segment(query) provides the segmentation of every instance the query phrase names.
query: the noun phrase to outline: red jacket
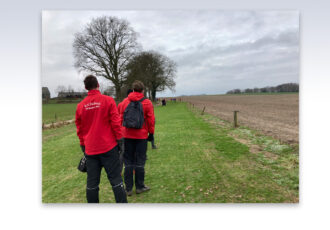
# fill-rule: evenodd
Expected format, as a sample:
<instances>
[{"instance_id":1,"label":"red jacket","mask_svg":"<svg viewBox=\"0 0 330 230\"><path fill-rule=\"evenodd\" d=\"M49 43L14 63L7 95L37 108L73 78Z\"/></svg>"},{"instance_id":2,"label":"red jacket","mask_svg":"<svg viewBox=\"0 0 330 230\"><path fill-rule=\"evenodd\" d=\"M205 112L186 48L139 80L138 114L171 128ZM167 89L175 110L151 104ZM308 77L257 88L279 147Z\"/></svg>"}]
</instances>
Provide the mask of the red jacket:
<instances>
[{"instance_id":1,"label":"red jacket","mask_svg":"<svg viewBox=\"0 0 330 230\"><path fill-rule=\"evenodd\" d=\"M87 97L77 105L76 115L76 119L75 121L77 129L77 134L80 140L80 145L85 145L85 151L87 155L94 155L104 153L114 148L117 144L117 140L121 139L122 137L120 118L116 106L116 104L113 98L105 95L102 95L99 90L90 90Z\"/></svg>"},{"instance_id":2,"label":"red jacket","mask_svg":"<svg viewBox=\"0 0 330 230\"><path fill-rule=\"evenodd\" d=\"M144 115L144 121L145 121L142 128L138 129L122 127L123 134L125 138L136 139L147 139L148 135L148 133L154 134L155 122L154 111L152 103L149 99L145 99L141 102L142 104ZM141 93L137 92L133 92L128 95L128 97L123 100L118 106L118 110L120 115L121 123L122 125L123 123L123 116L126 108L131 101L137 101L143 98L145 96Z\"/></svg>"}]
</instances>

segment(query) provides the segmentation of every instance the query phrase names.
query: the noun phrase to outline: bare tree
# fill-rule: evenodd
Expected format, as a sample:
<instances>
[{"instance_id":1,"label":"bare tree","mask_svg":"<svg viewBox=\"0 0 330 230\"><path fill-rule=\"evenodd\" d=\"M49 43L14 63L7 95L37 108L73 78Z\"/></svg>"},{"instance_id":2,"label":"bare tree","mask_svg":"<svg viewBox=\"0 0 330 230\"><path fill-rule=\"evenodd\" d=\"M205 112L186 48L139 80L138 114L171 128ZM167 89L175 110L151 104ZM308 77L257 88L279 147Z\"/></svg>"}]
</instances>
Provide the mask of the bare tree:
<instances>
[{"instance_id":1,"label":"bare tree","mask_svg":"<svg viewBox=\"0 0 330 230\"><path fill-rule=\"evenodd\" d=\"M255 93L260 93L260 89L256 87L253 89L254 94Z\"/></svg>"},{"instance_id":2,"label":"bare tree","mask_svg":"<svg viewBox=\"0 0 330 230\"><path fill-rule=\"evenodd\" d=\"M107 86L103 91L102 93L105 95L112 96L112 98L115 94L115 90L114 86Z\"/></svg>"},{"instance_id":3,"label":"bare tree","mask_svg":"<svg viewBox=\"0 0 330 230\"><path fill-rule=\"evenodd\" d=\"M73 44L75 62L75 66L80 73L82 71L104 77L112 82L116 91L116 99L120 98L120 91L125 79L125 72L127 63L139 48L137 41L137 34L129 24L128 21L109 16L102 16L104 17L95 18L89 23L84 28L81 32L76 33Z\"/></svg>"},{"instance_id":4,"label":"bare tree","mask_svg":"<svg viewBox=\"0 0 330 230\"><path fill-rule=\"evenodd\" d=\"M276 88L278 91L279 92L299 92L299 84L295 83L285 83L287 84L283 84L276 86Z\"/></svg>"},{"instance_id":5,"label":"bare tree","mask_svg":"<svg viewBox=\"0 0 330 230\"><path fill-rule=\"evenodd\" d=\"M134 80L140 80L145 83L146 88L146 92L154 102L156 98L156 93L163 91L167 88L174 91L175 83L174 79L176 71L176 64L166 56L161 54L154 51L149 51L145 52L142 52L133 57L127 66L127 79L126 83L130 85Z\"/></svg>"},{"instance_id":6,"label":"bare tree","mask_svg":"<svg viewBox=\"0 0 330 230\"><path fill-rule=\"evenodd\" d=\"M87 91L83 86L80 86L76 87L76 92L87 92Z\"/></svg>"},{"instance_id":7,"label":"bare tree","mask_svg":"<svg viewBox=\"0 0 330 230\"><path fill-rule=\"evenodd\" d=\"M67 92L69 93L73 93L74 91L73 87L70 85L67 87Z\"/></svg>"},{"instance_id":8,"label":"bare tree","mask_svg":"<svg viewBox=\"0 0 330 230\"><path fill-rule=\"evenodd\" d=\"M233 92L235 94L240 94L241 92L241 90L239 89L234 89Z\"/></svg>"},{"instance_id":9,"label":"bare tree","mask_svg":"<svg viewBox=\"0 0 330 230\"><path fill-rule=\"evenodd\" d=\"M55 91L58 95L60 92L67 92L67 88L65 86L61 85L57 86L57 88L55 90Z\"/></svg>"},{"instance_id":10,"label":"bare tree","mask_svg":"<svg viewBox=\"0 0 330 230\"><path fill-rule=\"evenodd\" d=\"M253 89L248 88L244 90L244 93L253 93Z\"/></svg>"}]
</instances>

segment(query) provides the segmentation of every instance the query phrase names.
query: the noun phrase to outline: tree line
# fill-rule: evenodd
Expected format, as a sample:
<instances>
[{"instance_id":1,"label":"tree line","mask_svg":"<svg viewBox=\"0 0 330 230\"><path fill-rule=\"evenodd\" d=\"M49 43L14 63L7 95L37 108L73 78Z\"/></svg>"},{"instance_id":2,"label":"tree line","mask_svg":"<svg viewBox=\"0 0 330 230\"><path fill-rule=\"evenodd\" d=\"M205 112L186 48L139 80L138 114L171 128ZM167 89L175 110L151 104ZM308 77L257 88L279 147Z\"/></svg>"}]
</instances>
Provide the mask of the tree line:
<instances>
[{"instance_id":1,"label":"tree line","mask_svg":"<svg viewBox=\"0 0 330 230\"><path fill-rule=\"evenodd\" d=\"M143 82L146 88L147 97L155 101L157 92L161 92L167 88L173 91L175 86L176 64L166 56L156 51L143 51L137 40L138 35L130 25L130 23L126 20L110 16L104 16L92 19L90 23L86 24L84 28L74 35L73 47L74 65L77 70L86 74L93 74L108 80L113 84L107 88L107 93L113 93L117 100L125 97L128 90L134 80L139 80Z\"/></svg>"},{"instance_id":2,"label":"tree line","mask_svg":"<svg viewBox=\"0 0 330 230\"><path fill-rule=\"evenodd\" d=\"M56 89L55 88L55 93L59 94L60 93L67 93L82 92L88 92L83 88L79 88L75 89L70 85L67 86L63 85L58 85Z\"/></svg>"},{"instance_id":3,"label":"tree line","mask_svg":"<svg viewBox=\"0 0 330 230\"><path fill-rule=\"evenodd\" d=\"M251 93L272 93L291 92L299 92L299 84L295 83L285 83L287 84L283 84L272 87L266 86L268 87L258 88L256 87L252 89L253 88L248 88L243 90L239 89L235 89L227 91L226 94L232 94Z\"/></svg>"}]
</instances>

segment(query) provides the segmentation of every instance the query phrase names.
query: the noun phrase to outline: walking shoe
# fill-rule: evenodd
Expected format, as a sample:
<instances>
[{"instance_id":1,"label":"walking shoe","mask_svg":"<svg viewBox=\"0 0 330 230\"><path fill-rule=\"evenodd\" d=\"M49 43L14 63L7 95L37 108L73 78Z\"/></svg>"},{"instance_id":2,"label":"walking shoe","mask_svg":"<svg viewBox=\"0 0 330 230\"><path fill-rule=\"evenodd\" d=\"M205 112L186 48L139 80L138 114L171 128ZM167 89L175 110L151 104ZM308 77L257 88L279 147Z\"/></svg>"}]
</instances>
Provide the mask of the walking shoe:
<instances>
[{"instance_id":1,"label":"walking shoe","mask_svg":"<svg viewBox=\"0 0 330 230\"><path fill-rule=\"evenodd\" d=\"M156 146L152 146L152 149L157 149L157 147Z\"/></svg>"},{"instance_id":2,"label":"walking shoe","mask_svg":"<svg viewBox=\"0 0 330 230\"><path fill-rule=\"evenodd\" d=\"M151 187L145 186L144 187L140 189L136 189L136 194L139 194L150 190L150 188Z\"/></svg>"},{"instance_id":3,"label":"walking shoe","mask_svg":"<svg viewBox=\"0 0 330 230\"><path fill-rule=\"evenodd\" d=\"M130 191L126 191L127 196L132 196L132 192L133 194L132 190Z\"/></svg>"}]
</instances>

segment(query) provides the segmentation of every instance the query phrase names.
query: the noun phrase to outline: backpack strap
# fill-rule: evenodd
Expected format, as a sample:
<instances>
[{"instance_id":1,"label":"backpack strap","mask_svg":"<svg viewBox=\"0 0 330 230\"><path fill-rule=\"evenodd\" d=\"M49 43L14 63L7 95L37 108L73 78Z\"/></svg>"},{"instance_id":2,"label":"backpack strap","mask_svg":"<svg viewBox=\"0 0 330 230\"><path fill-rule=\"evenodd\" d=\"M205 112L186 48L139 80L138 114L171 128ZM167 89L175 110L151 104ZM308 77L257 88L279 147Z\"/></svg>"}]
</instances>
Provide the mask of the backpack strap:
<instances>
[{"instance_id":1,"label":"backpack strap","mask_svg":"<svg viewBox=\"0 0 330 230\"><path fill-rule=\"evenodd\" d=\"M143 102L141 101L145 100L145 97L143 97L143 98L138 101L139 102Z\"/></svg>"}]
</instances>

